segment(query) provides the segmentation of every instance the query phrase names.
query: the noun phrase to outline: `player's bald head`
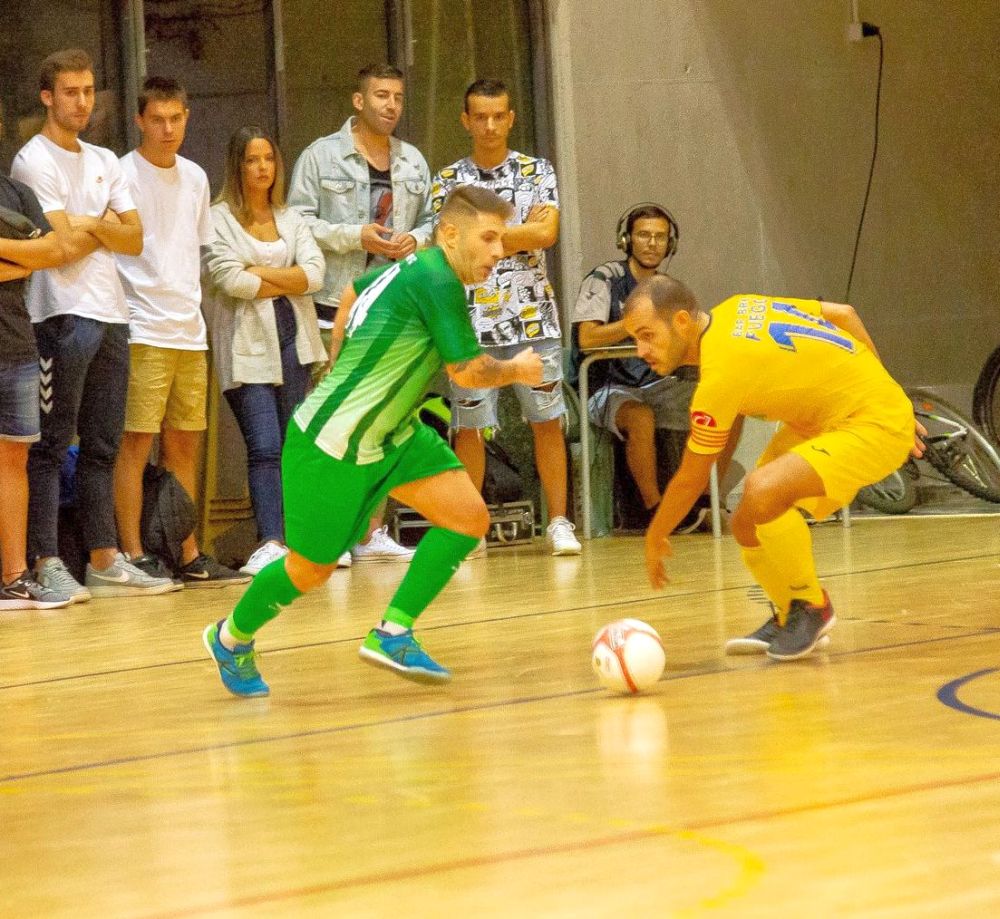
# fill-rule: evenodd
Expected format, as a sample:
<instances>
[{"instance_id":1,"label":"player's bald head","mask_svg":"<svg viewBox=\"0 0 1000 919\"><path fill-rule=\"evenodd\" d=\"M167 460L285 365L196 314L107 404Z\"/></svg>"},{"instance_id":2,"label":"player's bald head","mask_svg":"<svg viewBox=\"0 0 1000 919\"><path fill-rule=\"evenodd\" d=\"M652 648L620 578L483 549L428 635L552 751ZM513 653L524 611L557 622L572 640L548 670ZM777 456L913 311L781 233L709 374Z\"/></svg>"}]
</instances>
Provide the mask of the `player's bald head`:
<instances>
[{"instance_id":1,"label":"player's bald head","mask_svg":"<svg viewBox=\"0 0 1000 919\"><path fill-rule=\"evenodd\" d=\"M700 311L697 299L691 290L682 282L668 275L656 274L640 282L624 304L623 314L628 315L642 302L649 302L658 317L668 322L676 312L683 310L693 315Z\"/></svg>"}]
</instances>

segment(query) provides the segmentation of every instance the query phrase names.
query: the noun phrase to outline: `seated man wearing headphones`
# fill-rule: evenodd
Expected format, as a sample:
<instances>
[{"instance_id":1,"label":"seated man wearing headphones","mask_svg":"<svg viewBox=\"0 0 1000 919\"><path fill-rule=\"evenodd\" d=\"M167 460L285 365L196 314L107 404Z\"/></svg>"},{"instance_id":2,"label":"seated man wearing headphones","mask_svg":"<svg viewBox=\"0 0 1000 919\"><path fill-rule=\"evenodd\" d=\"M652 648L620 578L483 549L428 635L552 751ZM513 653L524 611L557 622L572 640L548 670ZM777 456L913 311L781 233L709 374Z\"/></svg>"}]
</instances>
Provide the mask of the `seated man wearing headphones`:
<instances>
[{"instance_id":1,"label":"seated man wearing headphones","mask_svg":"<svg viewBox=\"0 0 1000 919\"><path fill-rule=\"evenodd\" d=\"M656 428L677 432L678 457L689 427L689 405L697 381L695 372L662 378L638 357L624 357L594 363L590 368L592 393L587 410L592 423L609 431L624 441L627 464L651 520L661 498L657 475ZM664 269L677 249L680 228L666 207L645 201L626 210L619 219L616 230L617 244L627 258L606 262L596 268L584 279L573 313L575 344L583 351L633 343L621 322L622 305L640 281ZM675 532L692 532L704 522L709 507L707 497L696 504Z\"/></svg>"}]
</instances>

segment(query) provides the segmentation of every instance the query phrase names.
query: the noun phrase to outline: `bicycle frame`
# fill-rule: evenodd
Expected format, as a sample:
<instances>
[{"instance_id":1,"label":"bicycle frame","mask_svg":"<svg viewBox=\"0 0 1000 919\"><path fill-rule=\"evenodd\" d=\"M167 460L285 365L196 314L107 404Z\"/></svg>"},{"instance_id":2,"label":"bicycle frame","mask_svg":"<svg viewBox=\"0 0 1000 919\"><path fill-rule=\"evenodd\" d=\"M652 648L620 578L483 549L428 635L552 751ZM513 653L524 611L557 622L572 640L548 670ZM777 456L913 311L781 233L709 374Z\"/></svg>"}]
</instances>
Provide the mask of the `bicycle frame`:
<instances>
[{"instance_id":1,"label":"bicycle frame","mask_svg":"<svg viewBox=\"0 0 1000 919\"><path fill-rule=\"evenodd\" d=\"M937 415L932 412L914 407L914 414L916 418L934 421L951 429L949 432L929 434L922 439L929 444L944 443L956 438L963 438L969 435L972 430L969 425L964 425L951 419ZM992 458L1000 467L1000 456L989 441L980 435L981 446Z\"/></svg>"}]
</instances>

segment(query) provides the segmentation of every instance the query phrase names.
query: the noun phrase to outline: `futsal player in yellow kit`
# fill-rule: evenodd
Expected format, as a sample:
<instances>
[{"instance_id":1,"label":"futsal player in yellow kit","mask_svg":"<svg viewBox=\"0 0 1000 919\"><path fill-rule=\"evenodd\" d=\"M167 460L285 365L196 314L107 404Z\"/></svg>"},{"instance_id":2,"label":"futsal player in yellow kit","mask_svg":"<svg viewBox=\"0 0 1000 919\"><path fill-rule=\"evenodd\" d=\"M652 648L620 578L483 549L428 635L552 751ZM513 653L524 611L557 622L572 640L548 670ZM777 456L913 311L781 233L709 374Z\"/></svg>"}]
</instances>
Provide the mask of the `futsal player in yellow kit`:
<instances>
[{"instance_id":1,"label":"futsal player in yellow kit","mask_svg":"<svg viewBox=\"0 0 1000 919\"><path fill-rule=\"evenodd\" d=\"M658 374L667 375L680 365L700 365L700 380L691 403L691 431L679 471L672 477L647 533L644 552L651 585L660 589L667 581L662 559L671 553L668 536L705 488L712 464L732 436L738 439L743 417L751 415L782 423L745 482L743 496L730 522L747 567L773 603L776 616L742 641L763 649L774 659L789 660L808 655L836 622L833 607L816 574L809 530L799 508L821 519L851 501L859 488L880 480L902 465L909 453L922 453L910 400L881 364L871 339L853 308L842 304L755 295L735 295L709 311L703 311L686 285L664 275L642 281L626 302L623 320L642 357Z\"/></svg>"}]
</instances>

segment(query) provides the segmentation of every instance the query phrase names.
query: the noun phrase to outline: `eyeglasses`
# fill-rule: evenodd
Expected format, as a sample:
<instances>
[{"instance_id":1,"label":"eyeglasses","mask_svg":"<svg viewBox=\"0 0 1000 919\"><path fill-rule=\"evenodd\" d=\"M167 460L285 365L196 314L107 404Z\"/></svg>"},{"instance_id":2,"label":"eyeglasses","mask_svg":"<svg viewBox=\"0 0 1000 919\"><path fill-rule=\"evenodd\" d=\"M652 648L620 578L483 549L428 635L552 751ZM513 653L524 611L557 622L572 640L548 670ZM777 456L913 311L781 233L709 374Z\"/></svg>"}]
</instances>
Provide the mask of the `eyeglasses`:
<instances>
[{"instance_id":1,"label":"eyeglasses","mask_svg":"<svg viewBox=\"0 0 1000 919\"><path fill-rule=\"evenodd\" d=\"M640 231L633 234L634 238L640 242L645 243L651 242L662 243L666 242L669 238L669 234L664 232L656 233L652 233L648 231Z\"/></svg>"}]
</instances>

